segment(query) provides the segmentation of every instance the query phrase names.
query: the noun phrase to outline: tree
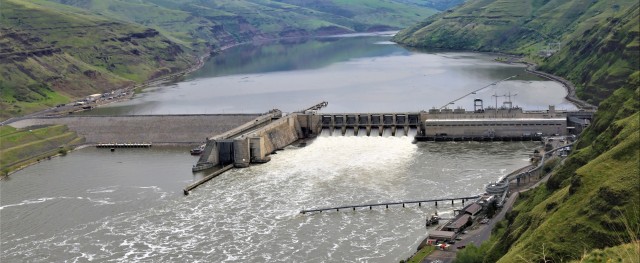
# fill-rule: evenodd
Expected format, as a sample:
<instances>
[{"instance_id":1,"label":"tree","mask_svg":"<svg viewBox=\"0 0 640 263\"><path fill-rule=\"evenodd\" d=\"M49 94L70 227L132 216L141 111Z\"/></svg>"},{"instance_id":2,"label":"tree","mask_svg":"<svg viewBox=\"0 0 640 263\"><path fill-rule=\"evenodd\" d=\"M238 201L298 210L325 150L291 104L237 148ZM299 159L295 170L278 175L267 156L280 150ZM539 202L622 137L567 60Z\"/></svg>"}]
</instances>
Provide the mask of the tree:
<instances>
[{"instance_id":1,"label":"tree","mask_svg":"<svg viewBox=\"0 0 640 263\"><path fill-rule=\"evenodd\" d=\"M481 247L477 247L473 244L469 244L463 249L458 251L456 255L456 259L453 263L482 263L484 258L484 254L485 254L482 248L482 245Z\"/></svg>"}]
</instances>

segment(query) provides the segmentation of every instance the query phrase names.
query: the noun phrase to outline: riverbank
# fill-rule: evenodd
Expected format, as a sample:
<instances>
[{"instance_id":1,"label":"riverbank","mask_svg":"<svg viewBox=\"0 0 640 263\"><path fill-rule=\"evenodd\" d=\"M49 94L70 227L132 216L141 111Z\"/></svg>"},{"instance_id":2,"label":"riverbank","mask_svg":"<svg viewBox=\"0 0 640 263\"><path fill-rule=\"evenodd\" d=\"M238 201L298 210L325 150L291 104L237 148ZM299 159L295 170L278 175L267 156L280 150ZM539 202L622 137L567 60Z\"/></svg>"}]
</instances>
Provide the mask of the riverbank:
<instances>
[{"instance_id":1,"label":"riverbank","mask_svg":"<svg viewBox=\"0 0 640 263\"><path fill-rule=\"evenodd\" d=\"M181 81L191 74L199 70L212 58L219 55L228 50L242 45L268 43L274 41L285 40L308 39L334 37L347 37L352 35L319 35L315 36L304 36L256 39L251 41L228 43L216 48L211 48L201 54L197 54L193 55L193 62L191 66L183 70L149 79L141 83L132 83L127 86L108 92L109 94L95 100L87 101L82 101L83 97L76 98L78 103L74 101L70 102L65 105L60 105L20 116L16 116L5 120L0 121L0 125L8 124L20 120L32 117L53 116L60 116L82 112L91 111L92 109L123 102L130 100L137 94L143 92L149 88L153 88L168 83L173 83ZM390 34L394 32L379 32L377 33L366 33L370 35ZM256 112L263 112L271 108L266 108ZM359 36L363 34L352 34L355 36Z\"/></svg>"},{"instance_id":2,"label":"riverbank","mask_svg":"<svg viewBox=\"0 0 640 263\"><path fill-rule=\"evenodd\" d=\"M1 166L2 174L7 175L26 167L41 160L47 159L61 152L65 153L81 145L92 145L100 143L151 143L155 145L175 145L192 146L202 144L207 138L230 130L255 118L258 114L201 114L199 115L146 115L124 116L72 116L31 118L14 122L6 126L2 126L3 133L2 154L3 165ZM48 130L60 131L54 133ZM11 154L16 151L20 154Z\"/></svg>"},{"instance_id":3,"label":"riverbank","mask_svg":"<svg viewBox=\"0 0 640 263\"><path fill-rule=\"evenodd\" d=\"M59 155L64 155L78 145L82 144L84 140L64 125L55 125L51 126L35 126L28 129L18 129L8 126L0 126L0 167L1 175L5 176L43 160L47 160Z\"/></svg>"},{"instance_id":4,"label":"riverbank","mask_svg":"<svg viewBox=\"0 0 640 263\"><path fill-rule=\"evenodd\" d=\"M554 167L560 163L551 157L558 149L562 149L566 143L558 138L550 138L545 141L553 146L551 151L545 152L544 146L536 149L543 158L541 164L532 164L515 170L503 178L509 181L509 190L501 208L496 215L484 222L477 220L463 232L459 236L461 241L458 241L447 250L436 250L431 254L424 258L421 262L426 263L435 262L438 260L443 263L450 263L455 261L457 253L469 245L473 245L478 247L484 242L489 240L496 225L504 219L507 213L511 211L520 193L528 191L537 187L548 180ZM528 171L533 171L530 176L523 177L522 180L516 180L519 176ZM551 163L548 170L545 168Z\"/></svg>"},{"instance_id":5,"label":"riverbank","mask_svg":"<svg viewBox=\"0 0 640 263\"><path fill-rule=\"evenodd\" d=\"M536 70L538 64L526 62L521 62L527 66L526 71L541 77L547 78L547 79L561 83L567 89L568 93L565 97L567 100L575 104L579 109L584 110L597 110L597 107L589 103L578 98L576 94L576 88L572 82L561 77L548 73Z\"/></svg>"},{"instance_id":6,"label":"riverbank","mask_svg":"<svg viewBox=\"0 0 640 263\"><path fill-rule=\"evenodd\" d=\"M37 129L31 127L53 125L63 125L73 131L78 133L78 137L84 140L80 143L69 144L63 143L50 144L54 149L33 150L30 156L20 155L20 158L5 158L9 155L3 154L2 158L13 160L4 165L0 166L2 173L6 175L27 167L31 164L54 157L63 149L65 153L80 145L90 145L100 143L121 143L150 142L156 145L195 145L203 143L207 137L229 130L255 117L255 114L216 114L170 115L144 116L84 116L94 108L100 107L129 100L144 89L179 80L203 67L207 60L229 49L249 42L227 44L197 57L192 66L182 71L148 80L141 83L111 92L96 100L70 103L19 117L12 118L1 123L1 127L6 125L21 129ZM47 135L43 134L45 140Z\"/></svg>"},{"instance_id":7,"label":"riverbank","mask_svg":"<svg viewBox=\"0 0 640 263\"><path fill-rule=\"evenodd\" d=\"M534 75L554 81L559 83L563 85L566 89L568 93L564 98L575 104L579 109L584 110L597 110L597 106L591 104L578 98L576 94L576 88L574 84L570 81L564 78L545 72L537 70L537 64L531 62L525 61L523 57L516 56L507 54L499 54L505 58L499 57L495 59L495 61L504 63L509 64L522 64L526 66L525 71Z\"/></svg>"}]
</instances>

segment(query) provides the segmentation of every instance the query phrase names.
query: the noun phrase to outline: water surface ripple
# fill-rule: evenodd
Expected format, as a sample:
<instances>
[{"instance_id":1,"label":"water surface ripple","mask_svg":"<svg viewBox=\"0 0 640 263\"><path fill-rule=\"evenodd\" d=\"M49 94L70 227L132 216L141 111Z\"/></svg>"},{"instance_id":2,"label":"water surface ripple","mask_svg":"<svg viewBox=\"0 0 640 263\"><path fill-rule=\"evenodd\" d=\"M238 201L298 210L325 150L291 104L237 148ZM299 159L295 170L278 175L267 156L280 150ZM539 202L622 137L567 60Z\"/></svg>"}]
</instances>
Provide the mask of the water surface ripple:
<instances>
[{"instance_id":1,"label":"water surface ripple","mask_svg":"<svg viewBox=\"0 0 640 263\"><path fill-rule=\"evenodd\" d=\"M180 188L196 178L188 172L188 166L194 158L186 154L184 149L123 150L115 153L89 148L74 152L68 156L30 167L13 175L9 180L2 181L1 218L2 261L50 262L125 261L183 262L396 262L409 256L425 235L424 218L436 211L432 205L367 209L301 215L299 211L305 208L479 194L484 185L527 163L528 156L535 143L413 143L410 137L321 136L304 148L290 146L274 155L271 162L242 169L234 169L201 186L186 197L180 195ZM452 216L452 209L461 205L439 204L439 214L444 217ZM94 169L96 173L70 174L70 170L88 171Z\"/></svg>"}]
</instances>

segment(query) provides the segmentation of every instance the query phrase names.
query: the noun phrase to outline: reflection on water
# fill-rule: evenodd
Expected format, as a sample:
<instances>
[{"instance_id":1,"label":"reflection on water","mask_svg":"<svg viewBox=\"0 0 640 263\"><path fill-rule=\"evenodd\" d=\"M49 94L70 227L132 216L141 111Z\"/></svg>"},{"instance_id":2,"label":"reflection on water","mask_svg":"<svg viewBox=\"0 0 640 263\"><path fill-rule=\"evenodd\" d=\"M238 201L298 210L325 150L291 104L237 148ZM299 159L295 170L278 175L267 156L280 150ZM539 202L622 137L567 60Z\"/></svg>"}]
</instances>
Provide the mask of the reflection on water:
<instances>
[{"instance_id":1,"label":"reflection on water","mask_svg":"<svg viewBox=\"0 0 640 263\"><path fill-rule=\"evenodd\" d=\"M483 90L477 94L457 102L453 107L473 108L473 98L482 98L487 106L496 104L494 95L501 96L496 103L501 107L507 93L518 94L512 98L514 104L530 110L545 109L550 105L556 105L556 109L575 109L564 97L567 91L560 84L544 80L525 72L522 66L505 64L493 61L494 55L473 53L445 52L436 53L413 50L388 42L389 36L361 36L358 37L301 39L242 45L229 49L211 58L202 69L194 73L184 81L149 90L137 96L134 100L94 110L87 114L168 114L191 113L255 113L277 108L287 112L298 110L325 100L330 102L326 112L395 112L418 111L440 106L465 94L496 81L514 75L518 77Z\"/></svg>"},{"instance_id":2,"label":"reflection on water","mask_svg":"<svg viewBox=\"0 0 640 263\"><path fill-rule=\"evenodd\" d=\"M424 218L437 210L431 206L366 210L300 215L300 209L352 204L471 195L482 192L485 185L528 163L528 155L536 144L532 142L508 142L412 143L415 130L393 136L391 129L371 129L372 136L356 136L352 129L343 137L340 130L326 131L306 147L289 147L273 156L269 163L229 171L198 188L188 197L181 196L181 188L204 175L191 173L190 168L198 158L189 155L187 148L125 149L114 151L87 148L27 168L0 182L0 243L2 250L0 261L55 262L65 261L240 262L396 262L409 256L425 235ZM350 112L415 111L439 106L470 91L515 74L520 77L480 91L476 96L485 100L485 105L492 105L492 95L515 94L514 104L530 109L546 108L549 104L562 108L571 107L562 99L566 93L560 85L523 74L522 67L493 62L491 55L470 53L426 53L409 50L387 42L388 36L312 39L239 46L215 57L186 81L158 88L139 95L133 100L89 112L93 114L150 114L260 112L273 108L294 111L326 99L330 102L327 111ZM438 206L438 214L448 218L460 204ZM453 105L470 108L472 97Z\"/></svg>"},{"instance_id":3,"label":"reflection on water","mask_svg":"<svg viewBox=\"0 0 640 263\"><path fill-rule=\"evenodd\" d=\"M269 163L229 171L198 188L186 197L181 195L182 187L195 179L189 170L196 158L181 148L123 149L112 153L107 150L88 148L26 168L0 183L2 197L0 201L2 262L121 261L282 262L396 262L409 256L425 235L424 219L435 212L435 207L429 205L358 210L302 215L298 211L308 208L390 201L424 199L476 194L482 191L484 185L526 164L534 142L510 143L412 143L412 137L354 136L329 136L325 134L304 147L289 147L273 156ZM438 213L444 217L452 217L452 209L461 208L459 204L439 204Z\"/></svg>"}]
</instances>

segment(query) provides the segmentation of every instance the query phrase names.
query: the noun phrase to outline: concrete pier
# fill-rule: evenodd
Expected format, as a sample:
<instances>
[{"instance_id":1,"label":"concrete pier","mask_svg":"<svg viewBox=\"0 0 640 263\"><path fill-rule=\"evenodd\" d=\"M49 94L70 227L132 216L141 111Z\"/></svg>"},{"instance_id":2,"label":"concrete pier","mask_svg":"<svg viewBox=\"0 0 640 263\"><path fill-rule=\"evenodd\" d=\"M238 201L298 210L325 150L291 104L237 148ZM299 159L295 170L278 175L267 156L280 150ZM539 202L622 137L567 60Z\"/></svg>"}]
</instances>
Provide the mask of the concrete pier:
<instances>
[{"instance_id":1,"label":"concrete pier","mask_svg":"<svg viewBox=\"0 0 640 263\"><path fill-rule=\"evenodd\" d=\"M183 191L184 195L188 195L190 191L194 189L200 185L204 183L233 168L233 165L227 165L207 176L185 187Z\"/></svg>"},{"instance_id":2,"label":"concrete pier","mask_svg":"<svg viewBox=\"0 0 640 263\"><path fill-rule=\"evenodd\" d=\"M263 127L280 118L283 114L278 110L272 110L237 127L221 134L207 138L205 148L198 161L193 167L191 171L196 172L212 168L218 165L226 165L233 162L238 167L247 167L250 161L250 145L246 138L242 136L243 134L255 131Z\"/></svg>"}]
</instances>

